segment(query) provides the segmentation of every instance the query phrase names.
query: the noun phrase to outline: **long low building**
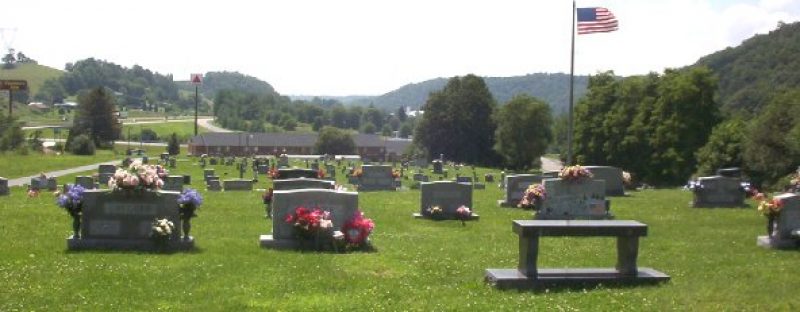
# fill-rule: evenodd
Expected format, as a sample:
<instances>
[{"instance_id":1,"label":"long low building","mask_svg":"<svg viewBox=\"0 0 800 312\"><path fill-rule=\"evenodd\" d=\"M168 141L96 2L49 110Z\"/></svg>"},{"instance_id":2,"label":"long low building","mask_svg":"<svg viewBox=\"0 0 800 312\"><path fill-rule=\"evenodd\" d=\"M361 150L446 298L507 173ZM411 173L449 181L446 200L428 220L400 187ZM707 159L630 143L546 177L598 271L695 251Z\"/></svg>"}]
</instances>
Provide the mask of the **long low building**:
<instances>
[{"instance_id":1,"label":"long low building","mask_svg":"<svg viewBox=\"0 0 800 312\"><path fill-rule=\"evenodd\" d=\"M188 146L189 154L197 156L203 154L225 156L243 156L289 154L311 155L316 154L315 147L318 135L314 133L305 134L279 133L212 132L198 135L190 139ZM356 147L356 152L362 159L375 161L384 160L397 160L411 143L409 139L388 138L377 135L358 134L353 136Z\"/></svg>"}]
</instances>

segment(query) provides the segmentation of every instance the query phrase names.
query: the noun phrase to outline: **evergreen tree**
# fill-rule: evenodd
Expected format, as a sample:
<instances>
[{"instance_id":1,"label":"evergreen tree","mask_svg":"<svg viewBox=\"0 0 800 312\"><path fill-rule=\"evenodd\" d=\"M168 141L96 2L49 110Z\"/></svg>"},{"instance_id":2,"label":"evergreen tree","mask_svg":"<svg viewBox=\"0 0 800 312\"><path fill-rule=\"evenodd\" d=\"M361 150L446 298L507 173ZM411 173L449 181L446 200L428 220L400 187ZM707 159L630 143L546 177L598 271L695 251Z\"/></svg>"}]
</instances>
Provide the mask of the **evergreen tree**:
<instances>
[{"instance_id":1,"label":"evergreen tree","mask_svg":"<svg viewBox=\"0 0 800 312\"><path fill-rule=\"evenodd\" d=\"M177 135L174 131L170 137L167 147L167 152L171 155L179 155L180 153L180 146Z\"/></svg>"},{"instance_id":2,"label":"evergreen tree","mask_svg":"<svg viewBox=\"0 0 800 312\"><path fill-rule=\"evenodd\" d=\"M115 100L104 87L98 87L87 93L82 94L79 98L78 108L76 114L70 134L70 138L82 134L86 134L98 146L104 146L109 144L119 137L121 130L121 126L117 118Z\"/></svg>"}]
</instances>

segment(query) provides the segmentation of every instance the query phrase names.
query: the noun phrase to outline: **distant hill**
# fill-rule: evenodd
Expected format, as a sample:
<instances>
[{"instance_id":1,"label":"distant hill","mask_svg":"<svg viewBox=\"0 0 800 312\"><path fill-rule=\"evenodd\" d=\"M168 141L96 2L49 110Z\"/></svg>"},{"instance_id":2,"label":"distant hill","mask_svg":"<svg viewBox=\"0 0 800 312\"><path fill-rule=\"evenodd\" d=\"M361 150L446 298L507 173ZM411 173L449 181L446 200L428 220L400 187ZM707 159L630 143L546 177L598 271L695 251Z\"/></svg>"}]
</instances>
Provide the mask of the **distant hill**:
<instances>
[{"instance_id":1,"label":"distant hill","mask_svg":"<svg viewBox=\"0 0 800 312\"><path fill-rule=\"evenodd\" d=\"M217 92L221 90L237 90L255 94L272 94L276 93L273 87L268 83L257 78L236 72L209 72L204 75L202 83L199 90L206 98L213 99ZM194 92L194 86L188 81L176 81L180 89Z\"/></svg>"},{"instance_id":2,"label":"distant hill","mask_svg":"<svg viewBox=\"0 0 800 312\"><path fill-rule=\"evenodd\" d=\"M800 21L790 24L780 24L778 28L767 34L755 36L746 40L739 46L725 49L701 58L695 65L705 65L711 68L719 78L719 99L725 110L742 110L755 113L770 99L776 90L800 87Z\"/></svg>"},{"instance_id":3,"label":"distant hill","mask_svg":"<svg viewBox=\"0 0 800 312\"><path fill-rule=\"evenodd\" d=\"M63 71L42 65L31 63L22 63L24 64L19 64L13 69L4 69L0 66L0 79L15 79L28 81L29 92L30 96L35 94L46 80L63 76L64 72Z\"/></svg>"},{"instance_id":4,"label":"distant hill","mask_svg":"<svg viewBox=\"0 0 800 312\"><path fill-rule=\"evenodd\" d=\"M539 98L550 104L555 113L567 111L568 101L569 75L560 73L551 74L547 73L537 73L523 76L503 77L483 77L498 104L502 105L518 94L528 94ZM366 105L371 103L376 107L391 111L395 110L402 105L414 108L420 108L426 101L431 92L441 90L449 80L445 78L437 78L418 83L408 84L398 89L377 97L366 97L350 103L361 105ZM575 101L587 92L588 76L575 76Z\"/></svg>"}]
</instances>

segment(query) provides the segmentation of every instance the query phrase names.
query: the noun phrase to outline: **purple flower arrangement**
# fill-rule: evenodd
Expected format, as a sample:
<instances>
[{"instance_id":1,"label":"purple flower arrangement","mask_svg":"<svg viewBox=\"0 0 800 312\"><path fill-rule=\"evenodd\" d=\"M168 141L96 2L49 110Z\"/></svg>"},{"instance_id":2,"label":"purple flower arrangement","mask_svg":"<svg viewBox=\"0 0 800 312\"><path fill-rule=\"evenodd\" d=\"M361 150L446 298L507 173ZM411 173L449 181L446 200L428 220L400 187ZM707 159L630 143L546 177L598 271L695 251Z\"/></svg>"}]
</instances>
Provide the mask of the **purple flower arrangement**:
<instances>
[{"instance_id":1,"label":"purple flower arrangement","mask_svg":"<svg viewBox=\"0 0 800 312\"><path fill-rule=\"evenodd\" d=\"M85 188L79 185L71 185L68 191L62 194L57 197L57 205L67 210L71 215L75 215L80 213L82 205L83 195L85 191Z\"/></svg>"}]
</instances>

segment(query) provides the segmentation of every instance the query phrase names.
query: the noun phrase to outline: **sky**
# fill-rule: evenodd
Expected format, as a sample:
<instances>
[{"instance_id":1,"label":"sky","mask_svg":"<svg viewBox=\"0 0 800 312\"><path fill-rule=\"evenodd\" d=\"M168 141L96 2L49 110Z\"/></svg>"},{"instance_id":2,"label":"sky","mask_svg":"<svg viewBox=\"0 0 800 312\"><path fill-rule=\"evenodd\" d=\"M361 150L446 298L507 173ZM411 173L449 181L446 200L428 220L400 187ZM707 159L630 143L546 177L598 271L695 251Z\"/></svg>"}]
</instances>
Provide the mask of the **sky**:
<instances>
[{"instance_id":1,"label":"sky","mask_svg":"<svg viewBox=\"0 0 800 312\"><path fill-rule=\"evenodd\" d=\"M26 0L3 6L0 16L4 48L12 47L44 65L61 69L68 63L92 57L129 67L136 65L164 74L172 74L175 80L189 80L190 74L214 71L235 71L265 80L283 95L380 95L405 85L439 77L463 76L470 73L483 76L514 76L544 72L570 72L571 4L570 0L377 0L308 0L276 1L228 0L224 1L144 0L91 1L87 0ZM739 43L748 38L775 29L779 21L790 23L800 20L800 0L615 0L599 1L577 1L577 7L605 7L615 14L620 24L617 32L575 36L575 74L590 74L609 69L624 77L693 64L700 57Z\"/></svg>"}]
</instances>

